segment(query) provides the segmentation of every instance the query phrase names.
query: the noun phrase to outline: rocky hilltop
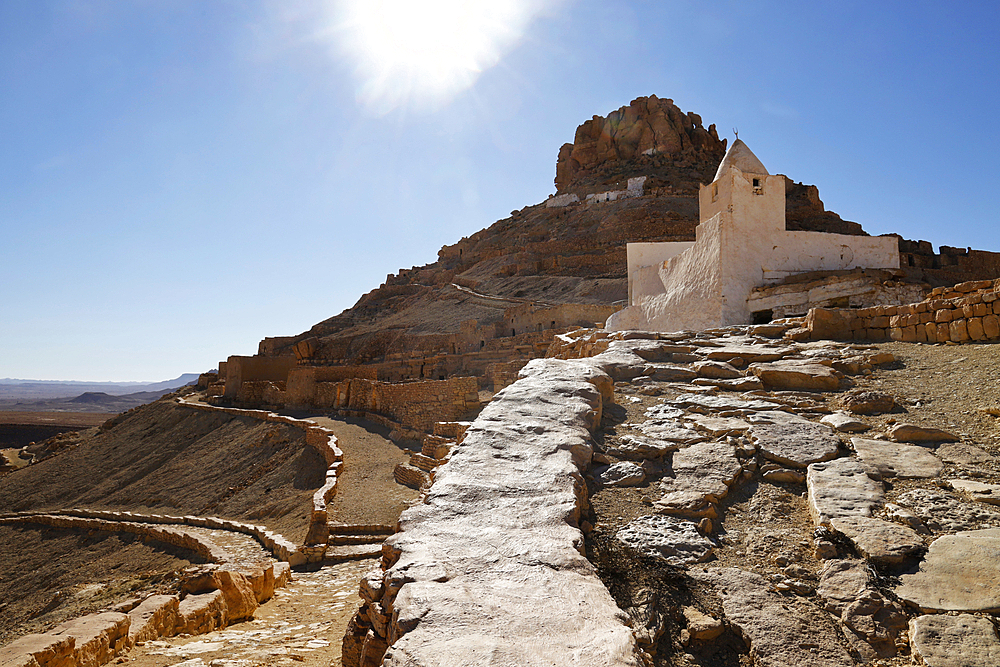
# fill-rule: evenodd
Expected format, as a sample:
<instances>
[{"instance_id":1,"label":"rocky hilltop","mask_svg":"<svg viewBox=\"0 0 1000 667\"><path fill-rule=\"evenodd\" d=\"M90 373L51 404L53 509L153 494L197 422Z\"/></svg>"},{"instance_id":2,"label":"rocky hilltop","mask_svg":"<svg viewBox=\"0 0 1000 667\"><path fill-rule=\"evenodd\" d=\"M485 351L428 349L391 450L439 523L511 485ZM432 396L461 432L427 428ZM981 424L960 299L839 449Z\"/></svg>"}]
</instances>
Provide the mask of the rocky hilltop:
<instances>
[{"instance_id":1,"label":"rocky hilltop","mask_svg":"<svg viewBox=\"0 0 1000 667\"><path fill-rule=\"evenodd\" d=\"M437 262L400 271L345 311L296 336L266 339L259 350L265 356L299 355L316 363L364 364L382 361L393 354L419 352L425 356L454 350L527 332L516 320L522 314L563 305L562 313L539 315L545 326L592 325L611 311L573 310L570 305L610 305L627 297L626 243L693 240L698 220L698 187L711 181L728 145L712 124L706 130L699 115L681 111L670 99L643 96L604 117L596 116L577 127L574 143L561 146L556 166L557 195L545 202L529 206L454 244L441 248ZM815 186L787 181L787 228L864 235L861 226L826 210ZM463 324L494 330L488 337L477 333L466 342L457 337ZM628 189L629 179L645 179L639 188Z\"/></svg>"}]
</instances>

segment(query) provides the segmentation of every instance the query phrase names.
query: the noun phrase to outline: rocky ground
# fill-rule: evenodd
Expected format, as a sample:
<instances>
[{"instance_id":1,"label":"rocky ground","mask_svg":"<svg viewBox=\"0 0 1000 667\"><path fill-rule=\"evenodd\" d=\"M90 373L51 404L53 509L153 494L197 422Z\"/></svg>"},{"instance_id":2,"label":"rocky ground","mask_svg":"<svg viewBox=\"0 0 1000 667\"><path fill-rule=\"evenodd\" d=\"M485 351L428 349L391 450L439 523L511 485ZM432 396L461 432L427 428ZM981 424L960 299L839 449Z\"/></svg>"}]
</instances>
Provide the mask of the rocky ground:
<instances>
[{"instance_id":1,"label":"rocky ground","mask_svg":"<svg viewBox=\"0 0 1000 667\"><path fill-rule=\"evenodd\" d=\"M995 554L1000 545L1000 469L1000 349L990 345L837 344L824 342L791 344L729 330L670 342L626 341L611 344L629 352L608 371L618 375L615 407L606 413L591 480L588 552L618 603L629 613L649 665L848 665L864 661L881 665L909 665L919 658L929 665L1000 665L1000 647L994 629L1000 604ZM631 349L645 357L636 364Z\"/></svg>"}]
</instances>

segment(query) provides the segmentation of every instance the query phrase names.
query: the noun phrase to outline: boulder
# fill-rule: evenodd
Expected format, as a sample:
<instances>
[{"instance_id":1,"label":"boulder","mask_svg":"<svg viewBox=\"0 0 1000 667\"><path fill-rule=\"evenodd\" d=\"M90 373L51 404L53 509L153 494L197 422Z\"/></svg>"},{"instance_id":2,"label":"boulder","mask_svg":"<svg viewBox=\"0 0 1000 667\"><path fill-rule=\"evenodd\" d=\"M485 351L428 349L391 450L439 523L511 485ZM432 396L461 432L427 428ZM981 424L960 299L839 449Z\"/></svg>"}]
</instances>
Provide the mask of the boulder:
<instances>
[{"instance_id":1,"label":"boulder","mask_svg":"<svg viewBox=\"0 0 1000 667\"><path fill-rule=\"evenodd\" d=\"M750 365L749 371L758 377L767 388L774 390L818 391L835 391L839 389L841 375L831 367L816 363L800 363L777 362L773 363L755 363Z\"/></svg>"},{"instance_id":2,"label":"boulder","mask_svg":"<svg viewBox=\"0 0 1000 667\"><path fill-rule=\"evenodd\" d=\"M839 398L838 403L846 410L854 414L869 415L888 413L896 409L897 405L894 397L886 393L872 390L851 390Z\"/></svg>"},{"instance_id":3,"label":"boulder","mask_svg":"<svg viewBox=\"0 0 1000 667\"><path fill-rule=\"evenodd\" d=\"M129 632L130 643L134 645L162 637L173 636L178 620L179 601L176 596L166 595L153 595L148 597L128 613L130 620Z\"/></svg>"},{"instance_id":4,"label":"boulder","mask_svg":"<svg viewBox=\"0 0 1000 667\"><path fill-rule=\"evenodd\" d=\"M624 461L616 463L601 471L596 476L596 481L605 486L633 486L641 484L645 481L645 472L641 466L631 462Z\"/></svg>"},{"instance_id":5,"label":"boulder","mask_svg":"<svg viewBox=\"0 0 1000 667\"><path fill-rule=\"evenodd\" d=\"M722 442L703 442L691 445L673 453L668 475L661 480L660 487L663 491L662 497L654 503L654 508L660 513L692 518L717 517L716 505L726 494L743 469L736 457L735 447Z\"/></svg>"},{"instance_id":6,"label":"boulder","mask_svg":"<svg viewBox=\"0 0 1000 667\"><path fill-rule=\"evenodd\" d=\"M693 364L693 369L699 378L724 379L734 379L743 377L743 373L728 363L719 361L705 361Z\"/></svg>"},{"instance_id":7,"label":"boulder","mask_svg":"<svg viewBox=\"0 0 1000 667\"><path fill-rule=\"evenodd\" d=\"M943 430L931 427L925 427L909 424L897 424L891 428L888 434L891 439L898 442L955 442L959 440L958 436Z\"/></svg>"},{"instance_id":8,"label":"boulder","mask_svg":"<svg viewBox=\"0 0 1000 667\"><path fill-rule=\"evenodd\" d=\"M826 415L820 419L820 423L826 424L839 432L855 433L865 431L871 428L868 424L853 417L849 413L843 412L834 412L834 413Z\"/></svg>"}]
</instances>

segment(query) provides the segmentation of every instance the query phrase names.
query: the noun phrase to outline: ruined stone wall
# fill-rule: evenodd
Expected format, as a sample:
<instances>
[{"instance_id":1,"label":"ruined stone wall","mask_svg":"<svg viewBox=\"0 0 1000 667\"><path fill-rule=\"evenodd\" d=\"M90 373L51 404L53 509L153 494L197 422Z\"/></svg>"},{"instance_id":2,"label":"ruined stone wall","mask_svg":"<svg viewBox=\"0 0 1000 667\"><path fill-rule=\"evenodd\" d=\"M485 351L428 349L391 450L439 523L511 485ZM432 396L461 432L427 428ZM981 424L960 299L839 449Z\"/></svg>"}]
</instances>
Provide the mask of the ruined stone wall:
<instances>
[{"instance_id":1,"label":"ruined stone wall","mask_svg":"<svg viewBox=\"0 0 1000 667\"><path fill-rule=\"evenodd\" d=\"M1000 279L993 281L971 281L948 288L935 288L926 300L913 304L897 306L881 306L858 309L812 309L807 317L806 326L813 338L825 338L843 340L894 340L925 343L995 341L1000 339Z\"/></svg>"},{"instance_id":2,"label":"ruined stone wall","mask_svg":"<svg viewBox=\"0 0 1000 667\"><path fill-rule=\"evenodd\" d=\"M934 254L932 243L925 241L912 241L899 238L900 266L912 280L920 280L928 282L935 286L946 286L961 282L992 279L1000 274L1000 253L964 248L940 246L940 254Z\"/></svg>"},{"instance_id":3,"label":"ruined stone wall","mask_svg":"<svg viewBox=\"0 0 1000 667\"><path fill-rule=\"evenodd\" d=\"M285 383L289 371L296 363L295 356L272 357L250 356L230 356L224 367L220 363L220 377L225 376L225 391L224 395L228 398L236 398L244 382L251 381L268 381Z\"/></svg>"},{"instance_id":4,"label":"ruined stone wall","mask_svg":"<svg viewBox=\"0 0 1000 667\"><path fill-rule=\"evenodd\" d=\"M443 380L433 380L399 383L386 383L357 378L337 383L320 383L332 385L323 388L322 400L331 402L328 407L362 411L381 414L407 427L427 433L433 432L434 423L440 421L457 421L471 411L478 409L478 380L473 377L459 377Z\"/></svg>"}]
</instances>

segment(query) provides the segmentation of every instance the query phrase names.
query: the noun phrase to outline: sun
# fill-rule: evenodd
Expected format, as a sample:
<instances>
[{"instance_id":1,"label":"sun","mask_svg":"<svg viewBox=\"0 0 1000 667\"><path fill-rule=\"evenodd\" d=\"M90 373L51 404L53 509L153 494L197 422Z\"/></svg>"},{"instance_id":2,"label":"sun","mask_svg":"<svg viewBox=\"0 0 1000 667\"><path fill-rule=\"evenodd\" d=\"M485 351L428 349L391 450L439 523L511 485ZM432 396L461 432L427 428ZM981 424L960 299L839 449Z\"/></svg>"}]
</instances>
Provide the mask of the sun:
<instances>
[{"instance_id":1,"label":"sun","mask_svg":"<svg viewBox=\"0 0 1000 667\"><path fill-rule=\"evenodd\" d=\"M359 81L359 98L368 105L385 111L405 104L436 106L473 85L482 72L497 64L503 56L520 41L528 24L549 2L514 0L339 0L334 3L336 30L341 55L351 58Z\"/></svg>"}]
</instances>

